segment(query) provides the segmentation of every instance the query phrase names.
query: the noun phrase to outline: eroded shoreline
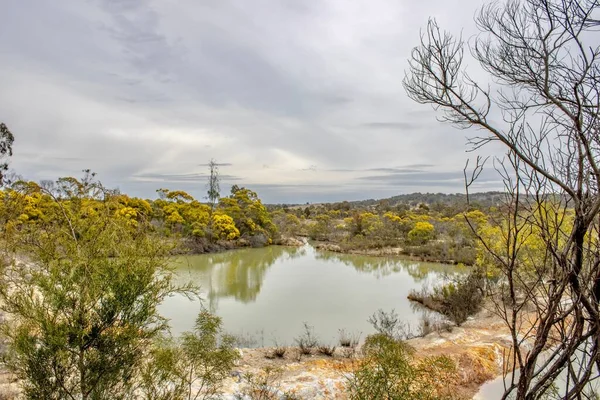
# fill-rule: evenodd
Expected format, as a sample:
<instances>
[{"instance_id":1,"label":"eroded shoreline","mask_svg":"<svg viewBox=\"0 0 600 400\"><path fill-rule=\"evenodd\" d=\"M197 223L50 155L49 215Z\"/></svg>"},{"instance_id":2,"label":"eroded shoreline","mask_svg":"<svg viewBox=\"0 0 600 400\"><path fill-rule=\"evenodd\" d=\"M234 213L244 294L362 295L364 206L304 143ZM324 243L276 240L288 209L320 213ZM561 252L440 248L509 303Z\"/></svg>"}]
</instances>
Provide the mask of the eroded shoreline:
<instances>
[{"instance_id":1,"label":"eroded shoreline","mask_svg":"<svg viewBox=\"0 0 600 400\"><path fill-rule=\"evenodd\" d=\"M510 334L503 322L489 311L482 311L474 318L466 322L460 327L453 327L451 331L444 330L431 333L425 337L412 339L407 341L416 351L417 357L437 356L444 355L450 357L457 365L457 375L453 390L461 398L471 399L484 383L500 375L502 371L503 353L511 347ZM296 349L289 348L283 358L265 358L273 348L242 349L242 358L232 375L225 383L226 399L233 399L247 384L243 378L244 374L261 374L266 369L272 369L274 388L279 391L292 393L303 399L346 399L345 384L347 375L351 372L361 352L358 348L356 357L348 358L337 353L334 357L319 355L304 356L298 361Z\"/></svg>"}]
</instances>

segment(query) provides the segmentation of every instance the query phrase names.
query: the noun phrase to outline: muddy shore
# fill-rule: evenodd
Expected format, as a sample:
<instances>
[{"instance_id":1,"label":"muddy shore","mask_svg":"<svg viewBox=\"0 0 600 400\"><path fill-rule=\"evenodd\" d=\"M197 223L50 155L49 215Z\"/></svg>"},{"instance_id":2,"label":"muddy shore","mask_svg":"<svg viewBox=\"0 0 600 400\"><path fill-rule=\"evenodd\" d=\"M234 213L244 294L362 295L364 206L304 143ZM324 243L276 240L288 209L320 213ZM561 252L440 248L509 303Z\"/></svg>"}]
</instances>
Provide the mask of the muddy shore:
<instances>
[{"instance_id":1,"label":"muddy shore","mask_svg":"<svg viewBox=\"0 0 600 400\"><path fill-rule=\"evenodd\" d=\"M404 248L396 246L385 246L377 248L356 248L341 246L339 244L328 242L316 242L312 244L314 248L324 251L328 251L345 254L349 254L373 256L400 256L407 259L419 262L424 262L454 265L460 264L455 260L438 259L431 257L414 255L404 249Z\"/></svg>"}]
</instances>

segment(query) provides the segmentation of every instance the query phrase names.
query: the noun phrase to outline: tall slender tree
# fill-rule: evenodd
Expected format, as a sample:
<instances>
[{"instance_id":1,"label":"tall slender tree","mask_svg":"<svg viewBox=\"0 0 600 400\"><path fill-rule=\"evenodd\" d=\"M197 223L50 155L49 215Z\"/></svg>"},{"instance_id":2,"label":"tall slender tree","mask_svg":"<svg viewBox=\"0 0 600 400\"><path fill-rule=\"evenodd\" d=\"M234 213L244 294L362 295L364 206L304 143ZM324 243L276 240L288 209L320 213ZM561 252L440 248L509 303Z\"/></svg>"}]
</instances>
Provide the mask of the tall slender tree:
<instances>
[{"instance_id":1,"label":"tall slender tree","mask_svg":"<svg viewBox=\"0 0 600 400\"><path fill-rule=\"evenodd\" d=\"M14 137L12 133L4 123L0 123L0 186L3 185L5 178L5 174L8 169L8 162L7 158L12 156L12 146L14 142Z\"/></svg>"},{"instance_id":2,"label":"tall slender tree","mask_svg":"<svg viewBox=\"0 0 600 400\"><path fill-rule=\"evenodd\" d=\"M209 202L212 211L213 211L219 199L220 195L220 187L219 164L213 159L211 159L208 164L209 170L209 179L207 185L207 198Z\"/></svg>"}]
</instances>

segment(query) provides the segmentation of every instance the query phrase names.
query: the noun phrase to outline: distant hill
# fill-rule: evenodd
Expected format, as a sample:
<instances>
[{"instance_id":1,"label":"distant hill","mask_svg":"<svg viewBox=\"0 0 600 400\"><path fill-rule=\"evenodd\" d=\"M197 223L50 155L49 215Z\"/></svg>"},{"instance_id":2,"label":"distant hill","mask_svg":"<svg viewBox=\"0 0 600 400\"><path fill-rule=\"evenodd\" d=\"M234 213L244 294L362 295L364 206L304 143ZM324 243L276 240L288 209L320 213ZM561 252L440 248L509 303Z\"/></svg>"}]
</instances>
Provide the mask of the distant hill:
<instances>
[{"instance_id":1,"label":"distant hill","mask_svg":"<svg viewBox=\"0 0 600 400\"><path fill-rule=\"evenodd\" d=\"M353 206L360 207L365 207L374 206L382 203L386 203L390 206L394 206L402 204L413 207L421 204L425 204L429 206L436 204L442 204L448 206L462 204L466 204L467 199L465 194L456 193L452 194L438 193L422 193L419 192L410 194L403 194L384 199L372 199L348 202ZM505 193L497 191L490 192L470 193L469 196L470 203L476 203L483 207L498 206L504 199Z\"/></svg>"},{"instance_id":2,"label":"distant hill","mask_svg":"<svg viewBox=\"0 0 600 400\"><path fill-rule=\"evenodd\" d=\"M436 204L447 206L456 206L466 204L466 195L459 193L450 194L442 193L418 193L404 194L382 199L370 199L355 201L351 201L324 203L311 203L310 206L329 206L336 205L332 208L339 209L341 204L345 204L351 208L366 208L373 207L384 204L390 207L401 205L405 205L411 207L416 207L421 204L431 206ZM488 208L494 206L498 206L504 199L505 193L497 191L492 191L488 192L469 193L470 202L484 208ZM269 204L269 208L277 208L281 207L292 208L305 207L309 204Z\"/></svg>"}]
</instances>

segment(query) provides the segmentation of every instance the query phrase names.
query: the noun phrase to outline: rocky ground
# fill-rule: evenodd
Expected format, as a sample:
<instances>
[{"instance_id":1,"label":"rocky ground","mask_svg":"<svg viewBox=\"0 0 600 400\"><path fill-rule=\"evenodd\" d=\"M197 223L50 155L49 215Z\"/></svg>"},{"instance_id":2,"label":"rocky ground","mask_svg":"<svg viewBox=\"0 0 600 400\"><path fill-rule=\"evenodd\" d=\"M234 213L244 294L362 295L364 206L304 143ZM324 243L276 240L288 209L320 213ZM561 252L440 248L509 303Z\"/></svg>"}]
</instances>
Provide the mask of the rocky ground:
<instances>
[{"instance_id":1,"label":"rocky ground","mask_svg":"<svg viewBox=\"0 0 600 400\"><path fill-rule=\"evenodd\" d=\"M305 356L298 360L297 350L293 349L288 350L283 358L268 359L264 356L270 353L271 349L244 349L241 362L231 378L227 380L225 387L228 399L236 399L235 394L243 393L252 387L246 378L246 374L265 377L264 371L271 369L268 385L281 394L285 392L292 393L302 399L345 399L345 381L356 360L341 353L341 349L332 357L315 355ZM510 347L511 339L508 331L502 322L484 310L476 318L466 322L463 326L453 328L449 331L434 332L423 338L412 339L408 342L417 350L418 357L445 355L451 357L458 367L458 377L455 383L457 396L468 399L473 397L483 383L496 377L502 372L503 353Z\"/></svg>"}]
</instances>

